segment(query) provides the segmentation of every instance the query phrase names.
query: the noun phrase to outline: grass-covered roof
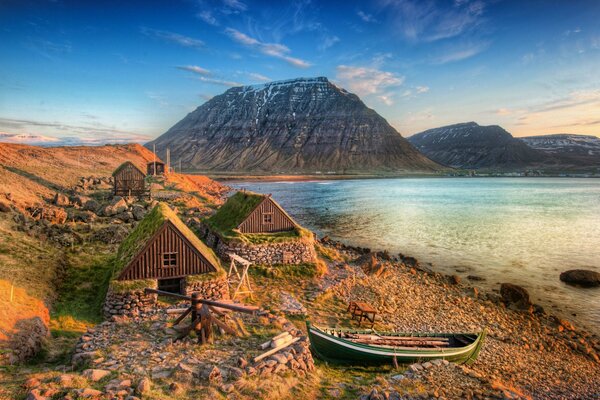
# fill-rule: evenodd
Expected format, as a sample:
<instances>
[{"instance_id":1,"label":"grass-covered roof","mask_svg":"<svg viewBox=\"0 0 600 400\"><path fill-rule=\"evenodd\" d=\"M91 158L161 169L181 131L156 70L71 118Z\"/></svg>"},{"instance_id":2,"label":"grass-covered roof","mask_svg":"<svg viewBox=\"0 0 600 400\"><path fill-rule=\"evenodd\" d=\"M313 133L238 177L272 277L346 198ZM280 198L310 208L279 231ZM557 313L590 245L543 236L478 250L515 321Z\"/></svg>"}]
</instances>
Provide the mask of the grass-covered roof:
<instances>
[{"instance_id":1,"label":"grass-covered roof","mask_svg":"<svg viewBox=\"0 0 600 400\"><path fill-rule=\"evenodd\" d=\"M112 174L112 176L114 176L123 169L130 164L136 169L143 175L145 175L145 173L137 166L132 162L130 161L126 161L117 167Z\"/></svg>"},{"instance_id":2,"label":"grass-covered roof","mask_svg":"<svg viewBox=\"0 0 600 400\"><path fill-rule=\"evenodd\" d=\"M212 217L207 220L207 224L219 232L229 236L234 234L233 230L237 228L262 201L265 197L264 195L246 191L238 191L223 204Z\"/></svg>"},{"instance_id":3,"label":"grass-covered roof","mask_svg":"<svg viewBox=\"0 0 600 400\"><path fill-rule=\"evenodd\" d=\"M181 233L218 271L222 268L219 260L211 249L202 242L179 218L173 210L165 203L159 202L140 222L119 247L116 258L113 274L113 279L116 279L121 273L145 246L154 235L163 225L167 221L172 223Z\"/></svg>"}]
</instances>

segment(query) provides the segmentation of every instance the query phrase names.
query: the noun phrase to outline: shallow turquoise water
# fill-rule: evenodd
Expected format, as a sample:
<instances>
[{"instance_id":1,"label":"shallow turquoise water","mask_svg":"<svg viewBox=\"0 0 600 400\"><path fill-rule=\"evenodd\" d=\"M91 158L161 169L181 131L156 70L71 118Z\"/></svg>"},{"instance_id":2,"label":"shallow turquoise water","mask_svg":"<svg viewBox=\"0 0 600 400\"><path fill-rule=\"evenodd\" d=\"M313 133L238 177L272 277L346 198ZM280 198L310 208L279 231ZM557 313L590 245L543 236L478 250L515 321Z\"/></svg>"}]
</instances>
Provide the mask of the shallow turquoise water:
<instances>
[{"instance_id":1,"label":"shallow turquoise water","mask_svg":"<svg viewBox=\"0 0 600 400\"><path fill-rule=\"evenodd\" d=\"M295 182L245 182L231 185L270 194L300 223L322 235L326 235L353 245L404 253L433 264L434 269L461 275L476 275L486 278L484 282L473 282L477 286L498 289L500 282L512 282L526 287L534 300L550 311L573 319L596 331L600 332L600 288L586 289L569 287L558 280L560 272L574 268L585 268L600 271L600 179L532 178L405 178L391 179Z\"/></svg>"}]
</instances>

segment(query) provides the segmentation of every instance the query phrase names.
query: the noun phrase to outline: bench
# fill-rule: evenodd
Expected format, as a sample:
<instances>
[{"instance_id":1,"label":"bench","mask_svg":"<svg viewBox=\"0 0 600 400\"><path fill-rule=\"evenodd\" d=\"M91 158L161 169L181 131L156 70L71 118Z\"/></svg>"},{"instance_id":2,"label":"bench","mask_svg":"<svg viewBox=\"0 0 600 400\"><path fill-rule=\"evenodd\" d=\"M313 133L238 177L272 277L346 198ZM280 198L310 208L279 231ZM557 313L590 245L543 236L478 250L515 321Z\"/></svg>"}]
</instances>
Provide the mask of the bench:
<instances>
[{"instance_id":1,"label":"bench","mask_svg":"<svg viewBox=\"0 0 600 400\"><path fill-rule=\"evenodd\" d=\"M365 320L371 322L371 329L374 325L375 319L377 312L372 306L367 303L361 302L355 302L351 301L349 304L348 309L352 316L352 319L356 319L360 326L362 321Z\"/></svg>"}]
</instances>

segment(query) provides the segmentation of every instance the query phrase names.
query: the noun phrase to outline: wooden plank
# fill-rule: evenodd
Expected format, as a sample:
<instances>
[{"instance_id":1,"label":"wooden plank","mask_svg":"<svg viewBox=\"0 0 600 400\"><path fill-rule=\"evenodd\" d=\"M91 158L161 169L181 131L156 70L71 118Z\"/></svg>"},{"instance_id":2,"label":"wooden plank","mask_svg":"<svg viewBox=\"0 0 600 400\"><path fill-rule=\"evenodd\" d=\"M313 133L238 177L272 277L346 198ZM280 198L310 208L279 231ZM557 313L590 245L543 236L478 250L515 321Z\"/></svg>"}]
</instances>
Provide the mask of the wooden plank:
<instances>
[{"instance_id":1,"label":"wooden plank","mask_svg":"<svg viewBox=\"0 0 600 400\"><path fill-rule=\"evenodd\" d=\"M184 311L182 315L181 315L174 321L173 325L177 325L178 324L192 311L192 307L189 307Z\"/></svg>"},{"instance_id":2,"label":"wooden plank","mask_svg":"<svg viewBox=\"0 0 600 400\"><path fill-rule=\"evenodd\" d=\"M254 358L254 362L258 362L264 358L276 353L285 348L288 347L293 344L300 340L300 337L298 337L280 346L266 352Z\"/></svg>"}]
</instances>

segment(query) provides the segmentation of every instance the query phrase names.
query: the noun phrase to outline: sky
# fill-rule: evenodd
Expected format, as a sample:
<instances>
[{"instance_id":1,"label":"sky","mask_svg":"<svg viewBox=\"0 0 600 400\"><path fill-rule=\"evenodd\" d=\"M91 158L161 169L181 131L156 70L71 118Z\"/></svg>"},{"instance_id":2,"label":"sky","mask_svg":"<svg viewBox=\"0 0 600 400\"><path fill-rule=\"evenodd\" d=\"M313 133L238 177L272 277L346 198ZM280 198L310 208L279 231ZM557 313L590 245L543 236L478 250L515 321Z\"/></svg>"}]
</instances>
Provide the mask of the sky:
<instances>
[{"instance_id":1,"label":"sky","mask_svg":"<svg viewBox=\"0 0 600 400\"><path fill-rule=\"evenodd\" d=\"M405 137L424 130L454 123L475 121L483 125L499 124L515 136L523 136L566 132L600 136L600 0L556 1L461 0L287 1L214 0L128 1L50 1L4 0L0 4L0 141L46 144L95 144L107 142L145 142L163 133L196 107L231 87L301 77L326 76L337 85L357 94Z\"/></svg>"}]
</instances>

